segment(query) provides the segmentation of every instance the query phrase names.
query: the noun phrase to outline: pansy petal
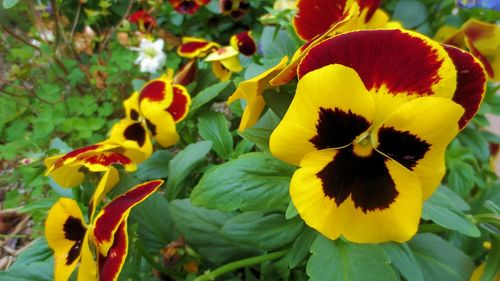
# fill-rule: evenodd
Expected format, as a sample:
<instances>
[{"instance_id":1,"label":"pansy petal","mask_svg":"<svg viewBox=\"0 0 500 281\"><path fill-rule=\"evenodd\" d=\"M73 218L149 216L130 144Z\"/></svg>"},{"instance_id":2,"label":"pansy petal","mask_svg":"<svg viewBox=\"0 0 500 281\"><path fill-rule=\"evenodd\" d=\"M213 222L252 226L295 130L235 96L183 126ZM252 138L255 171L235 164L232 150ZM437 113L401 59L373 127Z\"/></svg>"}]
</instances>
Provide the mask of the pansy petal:
<instances>
[{"instance_id":1,"label":"pansy petal","mask_svg":"<svg viewBox=\"0 0 500 281\"><path fill-rule=\"evenodd\" d=\"M137 168L134 162L130 159L124 155L120 153L111 151L105 151L99 152L89 155L83 155L79 157L75 162L87 168L92 172L103 172L108 170L111 166L115 165L119 165L123 166L126 171L131 172L135 171Z\"/></svg>"},{"instance_id":2,"label":"pansy petal","mask_svg":"<svg viewBox=\"0 0 500 281\"><path fill-rule=\"evenodd\" d=\"M369 22L372 17L375 14L381 3L381 0L358 0L356 1L359 6L360 10L364 15L363 14L363 19L365 23Z\"/></svg>"},{"instance_id":3,"label":"pansy petal","mask_svg":"<svg viewBox=\"0 0 500 281\"><path fill-rule=\"evenodd\" d=\"M457 71L457 87L452 99L454 101L462 106L466 110L459 122L460 129L464 128L477 112L484 96L486 84L486 75L480 62L469 53L455 47L447 45L443 45L455 64Z\"/></svg>"},{"instance_id":4,"label":"pansy petal","mask_svg":"<svg viewBox=\"0 0 500 281\"><path fill-rule=\"evenodd\" d=\"M117 184L119 180L119 176L118 172L114 167L110 167L104 174L100 180L94 192L91 200L89 203L89 213L88 217L92 219L98 204L99 204L103 196L112 188Z\"/></svg>"},{"instance_id":5,"label":"pansy petal","mask_svg":"<svg viewBox=\"0 0 500 281\"><path fill-rule=\"evenodd\" d=\"M243 115L240 122L239 129L241 131L254 125L258 120L265 106L265 102L262 95L265 90L271 87L269 81L280 71L285 67L288 57L284 56L279 63L260 74L248 80L239 83L238 87L234 93L229 97L227 103L229 104L238 99L245 99L247 102Z\"/></svg>"},{"instance_id":6,"label":"pansy petal","mask_svg":"<svg viewBox=\"0 0 500 281\"><path fill-rule=\"evenodd\" d=\"M346 24L359 12L357 5L351 5L350 9L345 15L345 16L339 19L329 27L331 28L322 34L317 36L306 43L299 48L294 54L289 64L269 82L274 86L278 86L286 84L296 77L297 73L297 69L299 64L303 57L307 54L310 49L318 44L327 38L333 36L338 31Z\"/></svg>"},{"instance_id":7,"label":"pansy petal","mask_svg":"<svg viewBox=\"0 0 500 281\"><path fill-rule=\"evenodd\" d=\"M374 94L377 109L384 108L385 115L377 113L376 123L386 118L389 113L409 99L424 96L437 96L451 98L456 89L456 72L454 64L442 46L438 43L412 31L392 30L362 30L345 33L326 40L310 49L299 65L298 72L299 79L306 73L330 64L341 64L351 67L358 73L366 88ZM386 102L394 97L401 99L399 103L393 103L389 109Z\"/></svg>"},{"instance_id":8,"label":"pansy petal","mask_svg":"<svg viewBox=\"0 0 500 281\"><path fill-rule=\"evenodd\" d=\"M418 96L424 96L431 95L447 97L451 97L455 89L456 81L455 69L452 61L442 46L436 42L414 32L398 30L364 30L345 33L324 41L312 48L300 63L298 71L299 78L310 71L331 64L339 64L346 65L354 69L360 76L368 90L385 90L393 94L404 94Z\"/></svg>"},{"instance_id":9,"label":"pansy petal","mask_svg":"<svg viewBox=\"0 0 500 281\"><path fill-rule=\"evenodd\" d=\"M255 42L252 36L250 31L244 31L232 36L230 39L230 45L235 49L236 49L242 54L246 56L250 56L256 53L257 47Z\"/></svg>"},{"instance_id":10,"label":"pansy petal","mask_svg":"<svg viewBox=\"0 0 500 281\"><path fill-rule=\"evenodd\" d=\"M152 137L163 147L168 147L173 145L179 141L179 136L176 130L175 122L171 114L166 110L162 110L155 108L153 108L145 112L143 112L146 124Z\"/></svg>"},{"instance_id":11,"label":"pansy petal","mask_svg":"<svg viewBox=\"0 0 500 281\"><path fill-rule=\"evenodd\" d=\"M348 10L354 1L350 0L333 1L329 0L299 0L296 2L297 12L293 19L293 25L298 36L305 41L311 40L315 37L328 31L331 25L345 17Z\"/></svg>"},{"instance_id":12,"label":"pansy petal","mask_svg":"<svg viewBox=\"0 0 500 281\"><path fill-rule=\"evenodd\" d=\"M419 181L413 174L402 166L372 150L372 156L364 157L356 157L349 147L339 150L331 149L313 152L307 155L301 163L301 168L294 173L290 186L291 199L299 214L309 226L317 230L330 239L336 239L342 235L349 241L360 243L378 243L388 241L404 242L410 239L417 229L421 210L421 193Z\"/></svg>"},{"instance_id":13,"label":"pansy petal","mask_svg":"<svg viewBox=\"0 0 500 281\"><path fill-rule=\"evenodd\" d=\"M205 40L206 39L191 37L183 37L183 43L178 47L177 52L179 56L187 58L204 57L210 52L220 47L219 44Z\"/></svg>"},{"instance_id":14,"label":"pansy petal","mask_svg":"<svg viewBox=\"0 0 500 281\"><path fill-rule=\"evenodd\" d=\"M200 7L200 5L196 2L198 1L190 0L169 0L169 2L178 13L183 14L194 14Z\"/></svg>"},{"instance_id":15,"label":"pansy petal","mask_svg":"<svg viewBox=\"0 0 500 281\"><path fill-rule=\"evenodd\" d=\"M194 81L197 73L197 64L195 59L191 59L179 69L173 78L173 84L179 84L184 86L188 85Z\"/></svg>"},{"instance_id":16,"label":"pansy petal","mask_svg":"<svg viewBox=\"0 0 500 281\"><path fill-rule=\"evenodd\" d=\"M172 102L173 97L172 92L172 81L165 79L159 78L161 79L155 79L150 81L144 85L139 94L139 108L142 113L145 109L145 108L156 107L164 109L169 106Z\"/></svg>"},{"instance_id":17,"label":"pansy petal","mask_svg":"<svg viewBox=\"0 0 500 281\"><path fill-rule=\"evenodd\" d=\"M54 170L47 172L47 176L50 176L56 183L62 187L66 188L70 188L78 185L82 183L85 177L84 173L80 171L81 165L75 165L71 162Z\"/></svg>"},{"instance_id":18,"label":"pansy petal","mask_svg":"<svg viewBox=\"0 0 500 281\"><path fill-rule=\"evenodd\" d=\"M54 157L48 158L44 161L48 169L47 173L51 172L52 170L57 169L74 161L79 157L86 154L110 149L115 147L118 145L99 143L88 146L76 149L61 156Z\"/></svg>"},{"instance_id":19,"label":"pansy petal","mask_svg":"<svg viewBox=\"0 0 500 281\"><path fill-rule=\"evenodd\" d=\"M138 157L133 157L126 153L125 154L133 159L137 163L141 162L152 154L152 145L150 137L148 136L146 128L140 122L136 122L132 120L128 119L122 119L116 124L111 128L110 138L107 142L120 144L122 146L126 148L131 148L128 150L138 150L143 152L143 157L137 158ZM140 154L134 153L136 156L140 156Z\"/></svg>"},{"instance_id":20,"label":"pansy petal","mask_svg":"<svg viewBox=\"0 0 500 281\"><path fill-rule=\"evenodd\" d=\"M128 244L127 221L126 216L116 231L114 235L114 240L113 244L109 250L107 256L99 255L98 259L99 269L99 280L104 281L116 281L120 273L125 262L128 251Z\"/></svg>"},{"instance_id":21,"label":"pansy petal","mask_svg":"<svg viewBox=\"0 0 500 281\"><path fill-rule=\"evenodd\" d=\"M210 62L215 61L219 61L233 57L237 56L239 54L238 51L234 48L230 46L225 46L227 47L220 48L209 54L204 60Z\"/></svg>"},{"instance_id":22,"label":"pansy petal","mask_svg":"<svg viewBox=\"0 0 500 281\"><path fill-rule=\"evenodd\" d=\"M182 121L187 115L189 107L191 103L191 99L189 94L187 90L184 86L180 85L173 85L173 98L172 102L168 108L167 107L167 112L171 114L173 118L175 123Z\"/></svg>"},{"instance_id":23,"label":"pansy petal","mask_svg":"<svg viewBox=\"0 0 500 281\"><path fill-rule=\"evenodd\" d=\"M229 69L225 68L223 64L219 61L213 61L211 66L214 76L223 82L229 80L231 76L232 72Z\"/></svg>"},{"instance_id":24,"label":"pansy petal","mask_svg":"<svg viewBox=\"0 0 500 281\"><path fill-rule=\"evenodd\" d=\"M123 104L127 118L136 121L138 121L140 116L139 103L139 95L137 92L133 92L131 96L124 101Z\"/></svg>"},{"instance_id":25,"label":"pansy petal","mask_svg":"<svg viewBox=\"0 0 500 281\"><path fill-rule=\"evenodd\" d=\"M87 232L84 239L82 246L80 266L79 267L77 280L82 281L97 281L97 266L94 260L94 258L89 246L89 233Z\"/></svg>"},{"instance_id":26,"label":"pansy petal","mask_svg":"<svg viewBox=\"0 0 500 281\"><path fill-rule=\"evenodd\" d=\"M243 70L243 68L241 64L238 56L235 56L220 60L220 63L227 69L233 72L239 72Z\"/></svg>"},{"instance_id":27,"label":"pansy petal","mask_svg":"<svg viewBox=\"0 0 500 281\"><path fill-rule=\"evenodd\" d=\"M81 256L81 248L86 234L87 228L83 220L83 216L77 202L71 199L66 198L62 198L51 207L45 223L45 234L49 246L54 250L55 266L54 279L57 281L66 281L74 270Z\"/></svg>"},{"instance_id":28,"label":"pansy petal","mask_svg":"<svg viewBox=\"0 0 500 281\"><path fill-rule=\"evenodd\" d=\"M464 111L462 107L449 99L436 97L425 97L412 100L399 108L388 117L380 128L373 130L372 135L372 142L377 150L401 164L418 176L422 185L422 196L424 200L429 197L441 181L445 173L445 149L458 132L458 122Z\"/></svg>"},{"instance_id":29,"label":"pansy petal","mask_svg":"<svg viewBox=\"0 0 500 281\"><path fill-rule=\"evenodd\" d=\"M462 29L465 36L465 42L471 53L481 61L486 71L491 79L496 82L500 81L500 27L495 24L491 24L472 19L465 23Z\"/></svg>"},{"instance_id":30,"label":"pansy petal","mask_svg":"<svg viewBox=\"0 0 500 281\"><path fill-rule=\"evenodd\" d=\"M131 208L143 201L154 192L164 182L161 180L157 180L151 181L136 186L127 192L114 199L101 210L95 219L92 233L96 244L99 251L102 255L106 256L114 241L114 236L119 226L124 220L128 214Z\"/></svg>"},{"instance_id":31,"label":"pansy petal","mask_svg":"<svg viewBox=\"0 0 500 281\"><path fill-rule=\"evenodd\" d=\"M342 147L348 145L357 137L369 128L375 112L373 99L368 93L359 77L353 69L340 65L330 65L311 72L299 80L295 96L286 114L271 136L270 141L270 149L273 155L286 162L297 165L305 154L315 150Z\"/></svg>"}]
</instances>

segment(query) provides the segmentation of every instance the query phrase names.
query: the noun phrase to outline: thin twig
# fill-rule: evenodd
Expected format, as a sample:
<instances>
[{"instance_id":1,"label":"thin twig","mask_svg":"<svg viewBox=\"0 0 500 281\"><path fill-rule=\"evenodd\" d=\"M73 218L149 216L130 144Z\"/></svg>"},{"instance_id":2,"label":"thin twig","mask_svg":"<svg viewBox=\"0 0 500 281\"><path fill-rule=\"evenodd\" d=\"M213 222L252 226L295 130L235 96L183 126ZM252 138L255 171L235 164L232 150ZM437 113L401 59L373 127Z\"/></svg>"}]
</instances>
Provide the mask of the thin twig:
<instances>
[{"instance_id":1,"label":"thin twig","mask_svg":"<svg viewBox=\"0 0 500 281\"><path fill-rule=\"evenodd\" d=\"M126 11L120 20L117 25L114 26L106 36L101 45L99 49L99 53L101 53L107 44L110 39L112 35L116 30L128 16L128 15L130 12L133 4L133 0L129 0L129 3Z\"/></svg>"},{"instance_id":2,"label":"thin twig","mask_svg":"<svg viewBox=\"0 0 500 281\"><path fill-rule=\"evenodd\" d=\"M80 16L81 10L81 5L82 7L81 1L78 1L78 5L75 17L73 23L71 31L69 38L70 43L71 42L75 32L78 21Z\"/></svg>"},{"instance_id":3,"label":"thin twig","mask_svg":"<svg viewBox=\"0 0 500 281\"><path fill-rule=\"evenodd\" d=\"M19 41L37 50L41 50L40 49L39 47L34 45L27 40L23 38L3 25L2 24L2 29L9 34Z\"/></svg>"}]
</instances>

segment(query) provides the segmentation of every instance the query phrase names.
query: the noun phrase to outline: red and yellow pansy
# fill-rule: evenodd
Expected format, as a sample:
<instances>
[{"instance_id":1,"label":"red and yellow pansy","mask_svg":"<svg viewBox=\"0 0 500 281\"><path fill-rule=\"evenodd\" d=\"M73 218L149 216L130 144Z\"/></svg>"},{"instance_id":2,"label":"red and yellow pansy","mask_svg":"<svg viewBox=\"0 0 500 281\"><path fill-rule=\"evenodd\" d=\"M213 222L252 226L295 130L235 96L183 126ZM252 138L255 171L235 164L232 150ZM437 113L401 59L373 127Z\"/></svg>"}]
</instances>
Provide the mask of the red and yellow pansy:
<instances>
[{"instance_id":1,"label":"red and yellow pansy","mask_svg":"<svg viewBox=\"0 0 500 281\"><path fill-rule=\"evenodd\" d=\"M143 10L137 10L137 11L131 14L128 18L128 20L132 23L137 25L139 30L142 32L150 32L157 25L156 21L147 11Z\"/></svg>"},{"instance_id":2,"label":"red and yellow pansy","mask_svg":"<svg viewBox=\"0 0 500 281\"><path fill-rule=\"evenodd\" d=\"M139 93L135 92L124 102L126 117L119 122L112 128L110 139L120 143L124 143L130 146L135 146L149 156L152 152L152 143L151 138L155 139L161 146L166 147L174 145L179 139L176 129L176 124L184 119L187 115L191 101L189 94L186 88L179 84L173 84L171 73L156 79L152 80L145 84Z\"/></svg>"},{"instance_id":3,"label":"red and yellow pansy","mask_svg":"<svg viewBox=\"0 0 500 281\"><path fill-rule=\"evenodd\" d=\"M485 91L485 73L480 63L470 54L452 47L444 46L414 32L398 30L364 30L344 33L323 41L310 49L298 65L297 74L299 80L295 97L283 119L271 136L270 149L273 155L286 162L300 167L293 175L290 187L292 201L304 221L330 239L335 239L342 235L349 241L364 243L377 243L387 241L407 242L417 231L423 201L428 198L439 184L445 172L444 153L448 144L476 113Z\"/></svg>"},{"instance_id":4,"label":"red and yellow pansy","mask_svg":"<svg viewBox=\"0 0 500 281\"><path fill-rule=\"evenodd\" d=\"M200 38L188 37L183 37L183 43L176 49L179 56L187 58L201 58L206 57L205 61L210 62L214 76L215 76L222 81L227 81L231 76L233 72L239 72L243 70L239 57L239 53L248 56L252 56L257 50L257 46L250 32L251 31L244 31L230 37L230 46L226 46L222 47L217 43L205 40Z\"/></svg>"},{"instance_id":5,"label":"red and yellow pansy","mask_svg":"<svg viewBox=\"0 0 500 281\"><path fill-rule=\"evenodd\" d=\"M136 170L136 165L131 156L142 154L138 151L128 150L117 144L102 142L96 144L74 150L63 155L59 155L46 158L44 162L47 168L46 175L52 176L52 179L62 187L73 187L82 183L84 179L84 174L81 169L83 167L92 172L104 172L114 165L122 165L126 171L132 172ZM123 153L126 151L130 153Z\"/></svg>"},{"instance_id":6,"label":"red and yellow pansy","mask_svg":"<svg viewBox=\"0 0 500 281\"><path fill-rule=\"evenodd\" d=\"M289 64L281 73L271 80L271 84L275 86L286 84L294 78L296 74L296 69L300 61L310 49L322 41L328 38L344 32L361 29L373 29L382 28L395 23L389 23L389 18L386 13L379 9L380 1L366 0L361 0L357 1L351 0L300 0L296 2L297 8L297 12L293 20L293 25L297 36L306 42L296 51Z\"/></svg>"},{"instance_id":7,"label":"red and yellow pansy","mask_svg":"<svg viewBox=\"0 0 500 281\"><path fill-rule=\"evenodd\" d=\"M440 28L435 36L435 39L446 44L456 46L464 49L468 49L476 58L480 60L491 80L498 82L500 81L500 26L484 22L474 19L470 19L460 28L456 28L449 26L444 26Z\"/></svg>"},{"instance_id":8,"label":"red and yellow pansy","mask_svg":"<svg viewBox=\"0 0 500 281\"><path fill-rule=\"evenodd\" d=\"M212 0L169 0L169 3L173 6L174 10L181 14L193 14L202 6L207 4Z\"/></svg>"},{"instance_id":9,"label":"red and yellow pansy","mask_svg":"<svg viewBox=\"0 0 500 281\"><path fill-rule=\"evenodd\" d=\"M75 200L67 198L62 198L50 209L45 225L45 233L49 246L54 250L55 262L54 280L59 281L68 280L79 262L78 280L102 280L109 281L117 279L126 257L128 246L127 219L131 208L143 201L154 192L164 181L156 180L137 185L133 188L104 206L95 219L91 214L89 223L86 224L79 206ZM104 192L110 178L108 170L97 188ZM97 264L92 251L95 247L97 251Z\"/></svg>"}]
</instances>

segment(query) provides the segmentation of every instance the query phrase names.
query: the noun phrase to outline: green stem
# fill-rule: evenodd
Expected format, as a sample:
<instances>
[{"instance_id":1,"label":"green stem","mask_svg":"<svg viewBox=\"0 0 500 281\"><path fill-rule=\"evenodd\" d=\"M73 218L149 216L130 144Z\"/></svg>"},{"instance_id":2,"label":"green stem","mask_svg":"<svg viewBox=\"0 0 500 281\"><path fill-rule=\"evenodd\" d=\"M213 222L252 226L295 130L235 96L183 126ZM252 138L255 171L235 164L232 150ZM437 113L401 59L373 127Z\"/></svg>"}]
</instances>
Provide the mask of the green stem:
<instances>
[{"instance_id":1,"label":"green stem","mask_svg":"<svg viewBox=\"0 0 500 281\"><path fill-rule=\"evenodd\" d=\"M285 255L289 250L283 250L259 256L255 257L248 258L233 262L222 266L218 268L213 271L207 271L202 275L197 277L192 281L206 281L215 280L215 278L223 274L236 270L236 269L261 263L267 261L279 258Z\"/></svg>"},{"instance_id":2,"label":"green stem","mask_svg":"<svg viewBox=\"0 0 500 281\"><path fill-rule=\"evenodd\" d=\"M485 222L491 223L495 225L500 225L500 215L493 214L489 213L485 214L483 214L473 215L472 218L473 222L476 224L480 223Z\"/></svg>"}]
</instances>

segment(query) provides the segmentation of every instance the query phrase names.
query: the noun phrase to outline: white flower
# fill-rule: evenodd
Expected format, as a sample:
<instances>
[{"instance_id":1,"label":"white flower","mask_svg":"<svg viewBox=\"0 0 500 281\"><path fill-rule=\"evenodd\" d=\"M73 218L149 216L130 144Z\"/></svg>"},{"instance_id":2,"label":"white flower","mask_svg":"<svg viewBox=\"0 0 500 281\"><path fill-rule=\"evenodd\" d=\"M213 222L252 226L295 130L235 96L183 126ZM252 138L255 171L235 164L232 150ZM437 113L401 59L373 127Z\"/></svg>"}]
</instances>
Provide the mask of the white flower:
<instances>
[{"instance_id":1,"label":"white flower","mask_svg":"<svg viewBox=\"0 0 500 281\"><path fill-rule=\"evenodd\" d=\"M139 52L139 57L136 59L135 64L140 64L140 72L146 72L155 73L159 68L163 66L166 60L166 55L163 51L164 42L161 38L153 42L146 39L141 39L139 48L130 48L133 50Z\"/></svg>"}]
</instances>

